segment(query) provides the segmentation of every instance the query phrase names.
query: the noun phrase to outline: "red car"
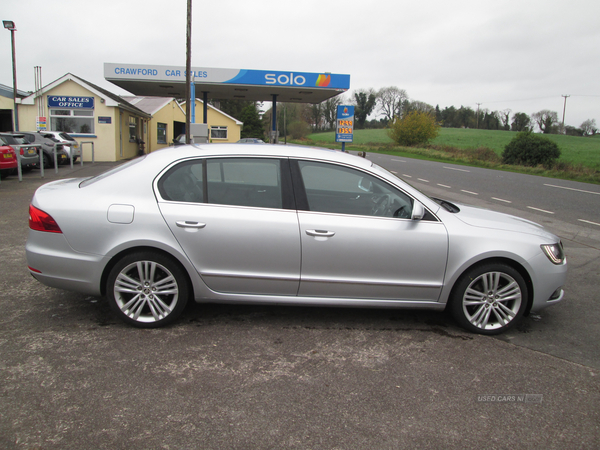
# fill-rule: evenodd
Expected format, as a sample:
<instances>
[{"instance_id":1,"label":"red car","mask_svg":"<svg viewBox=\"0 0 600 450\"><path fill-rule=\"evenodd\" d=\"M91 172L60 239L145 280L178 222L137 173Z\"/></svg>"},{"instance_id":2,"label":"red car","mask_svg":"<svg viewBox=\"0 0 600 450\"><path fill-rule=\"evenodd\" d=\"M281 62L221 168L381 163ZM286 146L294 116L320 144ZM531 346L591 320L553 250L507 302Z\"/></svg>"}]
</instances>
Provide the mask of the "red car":
<instances>
[{"instance_id":1,"label":"red car","mask_svg":"<svg viewBox=\"0 0 600 450\"><path fill-rule=\"evenodd\" d=\"M13 173L18 164L17 157L13 148L7 145L2 145L0 148L0 176L3 178Z\"/></svg>"}]
</instances>

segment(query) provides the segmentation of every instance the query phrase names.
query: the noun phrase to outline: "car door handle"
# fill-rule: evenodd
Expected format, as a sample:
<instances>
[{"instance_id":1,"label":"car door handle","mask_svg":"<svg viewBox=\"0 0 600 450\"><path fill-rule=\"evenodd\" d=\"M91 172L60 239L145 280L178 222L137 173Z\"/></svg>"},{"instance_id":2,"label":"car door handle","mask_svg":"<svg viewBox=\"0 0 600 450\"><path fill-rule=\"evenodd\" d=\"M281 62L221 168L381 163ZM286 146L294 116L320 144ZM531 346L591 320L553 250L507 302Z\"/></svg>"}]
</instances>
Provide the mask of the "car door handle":
<instances>
[{"instance_id":1,"label":"car door handle","mask_svg":"<svg viewBox=\"0 0 600 450\"><path fill-rule=\"evenodd\" d=\"M335 235L335 232L331 231L321 230L306 230L306 234L310 236L321 237L331 237Z\"/></svg>"},{"instance_id":2,"label":"car door handle","mask_svg":"<svg viewBox=\"0 0 600 450\"><path fill-rule=\"evenodd\" d=\"M203 223L188 221L178 221L177 220L176 225L181 228L187 228L200 229L205 227L206 225L207 224Z\"/></svg>"}]
</instances>

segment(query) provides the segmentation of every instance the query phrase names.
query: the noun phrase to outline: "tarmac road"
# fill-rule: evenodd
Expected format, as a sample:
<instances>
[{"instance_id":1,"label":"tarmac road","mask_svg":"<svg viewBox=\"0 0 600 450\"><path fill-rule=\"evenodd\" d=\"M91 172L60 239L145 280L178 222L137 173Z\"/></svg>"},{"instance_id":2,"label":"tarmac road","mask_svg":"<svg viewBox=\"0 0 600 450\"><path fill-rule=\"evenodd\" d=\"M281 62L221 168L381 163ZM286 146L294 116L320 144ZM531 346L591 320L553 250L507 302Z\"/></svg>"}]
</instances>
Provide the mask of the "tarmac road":
<instances>
[{"instance_id":1,"label":"tarmac road","mask_svg":"<svg viewBox=\"0 0 600 450\"><path fill-rule=\"evenodd\" d=\"M564 240L570 267L566 299L537 318L526 318L520 327L497 338L469 334L455 325L446 315L432 312L255 306L190 305L181 320L173 326L155 330L139 330L119 322L102 299L44 287L27 274L24 249L27 232L27 205L41 180L32 171L22 183L10 178L0 183L0 309L0 448L87 449L253 449L542 448L600 448L600 377L597 279L600 272L600 234L594 229L527 211L518 214L545 224ZM512 205L497 205L459 190L443 197L515 213ZM113 164L97 163L74 168L60 168L59 176L90 176ZM448 189L410 182L435 195ZM46 182L56 176L46 170Z\"/></svg>"}]
</instances>

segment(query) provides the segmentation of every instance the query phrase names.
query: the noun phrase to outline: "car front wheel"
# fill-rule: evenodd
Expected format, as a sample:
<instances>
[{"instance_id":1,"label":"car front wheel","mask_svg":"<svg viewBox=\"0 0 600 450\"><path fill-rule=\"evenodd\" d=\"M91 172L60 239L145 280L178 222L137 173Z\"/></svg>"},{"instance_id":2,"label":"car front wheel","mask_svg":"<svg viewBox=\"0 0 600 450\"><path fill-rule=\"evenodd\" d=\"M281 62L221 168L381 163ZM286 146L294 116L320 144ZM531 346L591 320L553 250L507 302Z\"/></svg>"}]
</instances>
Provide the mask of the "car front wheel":
<instances>
[{"instance_id":1,"label":"car front wheel","mask_svg":"<svg viewBox=\"0 0 600 450\"><path fill-rule=\"evenodd\" d=\"M124 321L138 327L150 328L164 325L173 321L181 314L188 300L189 290L187 278L181 268L170 258L161 254L152 252L138 252L126 256L117 262L108 276L106 293L111 307Z\"/></svg>"},{"instance_id":2,"label":"car front wheel","mask_svg":"<svg viewBox=\"0 0 600 450\"><path fill-rule=\"evenodd\" d=\"M450 307L455 320L464 328L477 333L489 335L499 334L513 326L523 314L526 308L528 295L526 283L518 271L508 265L499 263L491 263L474 267L465 273L458 281L452 295Z\"/></svg>"}]
</instances>

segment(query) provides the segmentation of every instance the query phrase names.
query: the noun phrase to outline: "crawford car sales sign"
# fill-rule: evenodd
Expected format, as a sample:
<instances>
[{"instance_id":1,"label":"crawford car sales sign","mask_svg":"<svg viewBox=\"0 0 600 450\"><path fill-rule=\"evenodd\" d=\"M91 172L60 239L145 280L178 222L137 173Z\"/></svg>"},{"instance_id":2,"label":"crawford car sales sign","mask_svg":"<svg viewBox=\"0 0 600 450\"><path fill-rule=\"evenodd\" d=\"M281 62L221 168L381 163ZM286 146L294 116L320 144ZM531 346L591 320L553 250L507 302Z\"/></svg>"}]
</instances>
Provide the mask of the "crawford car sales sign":
<instances>
[{"instance_id":1,"label":"crawford car sales sign","mask_svg":"<svg viewBox=\"0 0 600 450\"><path fill-rule=\"evenodd\" d=\"M65 96L48 96L48 107L55 108L85 109L94 109L94 97L87 97Z\"/></svg>"}]
</instances>

